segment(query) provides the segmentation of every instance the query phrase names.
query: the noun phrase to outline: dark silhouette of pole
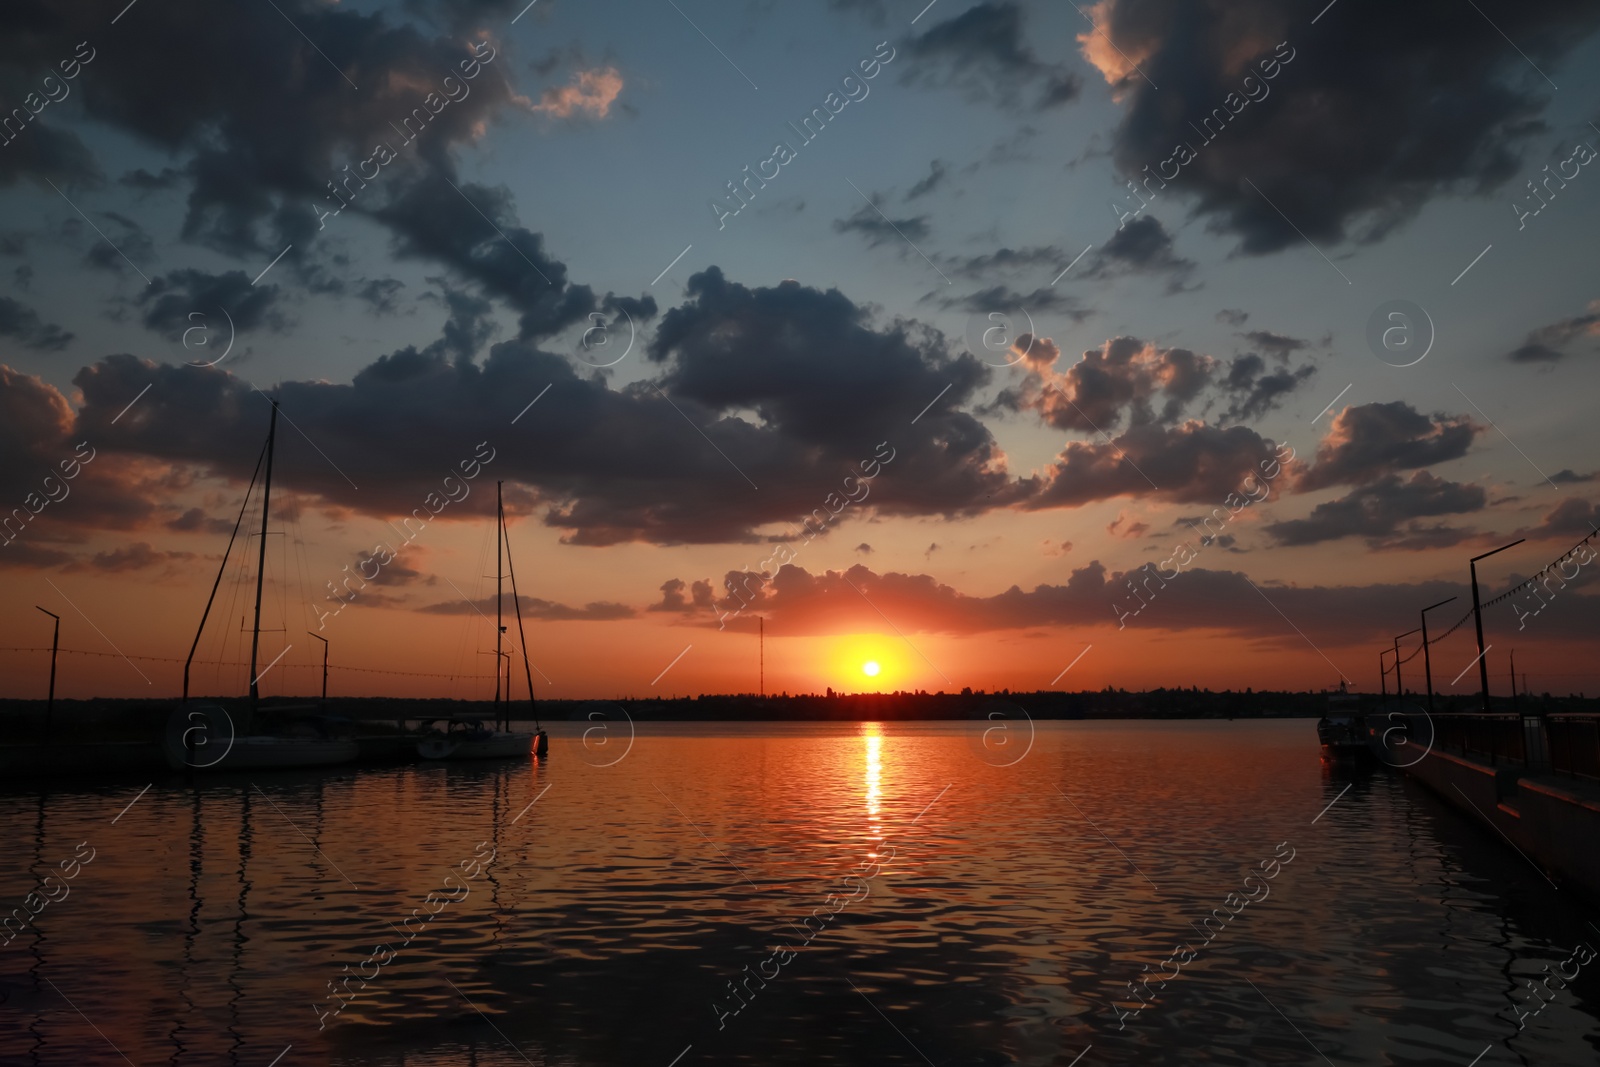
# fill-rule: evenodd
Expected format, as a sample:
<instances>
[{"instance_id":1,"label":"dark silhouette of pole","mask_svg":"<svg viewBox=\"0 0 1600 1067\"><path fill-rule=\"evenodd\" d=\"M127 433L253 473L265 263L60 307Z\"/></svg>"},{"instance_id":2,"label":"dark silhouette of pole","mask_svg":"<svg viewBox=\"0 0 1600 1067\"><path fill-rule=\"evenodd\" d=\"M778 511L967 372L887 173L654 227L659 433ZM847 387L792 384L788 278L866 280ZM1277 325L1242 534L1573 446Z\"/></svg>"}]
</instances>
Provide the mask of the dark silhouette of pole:
<instances>
[{"instance_id":1,"label":"dark silhouette of pole","mask_svg":"<svg viewBox=\"0 0 1600 1067\"><path fill-rule=\"evenodd\" d=\"M1433 714L1433 689L1431 681L1431 657L1429 651L1429 641L1426 628L1426 612L1453 601L1458 598L1454 596L1445 600L1421 609L1420 615L1422 638L1422 642L1425 664L1425 678L1427 689L1427 702L1429 715Z\"/></svg>"},{"instance_id":2,"label":"dark silhouette of pole","mask_svg":"<svg viewBox=\"0 0 1600 1067\"><path fill-rule=\"evenodd\" d=\"M1383 664L1383 657L1393 651L1392 649L1384 649L1379 653L1380 669L1380 683L1382 696L1386 699L1387 695L1386 684L1386 676L1387 672Z\"/></svg>"},{"instance_id":3,"label":"dark silhouette of pole","mask_svg":"<svg viewBox=\"0 0 1600 1067\"><path fill-rule=\"evenodd\" d=\"M1510 674L1513 712L1517 710L1517 686L1514 655L1516 650L1512 649L1510 652Z\"/></svg>"},{"instance_id":4,"label":"dark silhouette of pole","mask_svg":"<svg viewBox=\"0 0 1600 1067\"><path fill-rule=\"evenodd\" d=\"M322 680L321 703L325 707L327 692L328 666L328 640L311 631L306 631L309 635L324 643L324 651L322 667Z\"/></svg>"},{"instance_id":5,"label":"dark silhouette of pole","mask_svg":"<svg viewBox=\"0 0 1600 1067\"><path fill-rule=\"evenodd\" d=\"M1519 539L1492 551L1472 558L1469 562L1471 581L1479 667L1482 704L1482 710L1486 713L1490 712L1490 705L1487 668L1485 661L1485 649L1482 630L1480 601L1475 566L1476 562L1522 543L1526 539Z\"/></svg>"},{"instance_id":6,"label":"dark silhouette of pole","mask_svg":"<svg viewBox=\"0 0 1600 1067\"><path fill-rule=\"evenodd\" d=\"M51 735L53 722L53 704L59 637L59 628L60 616L43 608L36 606L37 610L49 615L55 620L52 644L52 653L47 703L46 732L47 737Z\"/></svg>"},{"instance_id":7,"label":"dark silhouette of pole","mask_svg":"<svg viewBox=\"0 0 1600 1067\"><path fill-rule=\"evenodd\" d=\"M758 617L759 629L759 695L764 698L764 617Z\"/></svg>"},{"instance_id":8,"label":"dark silhouette of pole","mask_svg":"<svg viewBox=\"0 0 1600 1067\"><path fill-rule=\"evenodd\" d=\"M494 699L494 718L497 729L500 725L500 703L502 656L502 636L506 630L502 622L503 603L502 583L504 574L503 559L503 511L502 492L503 482L497 480L497 568L496 665L496 683ZM509 702L509 691L507 697Z\"/></svg>"},{"instance_id":9,"label":"dark silhouette of pole","mask_svg":"<svg viewBox=\"0 0 1600 1067\"><path fill-rule=\"evenodd\" d=\"M1403 698L1404 695L1398 642L1402 638L1418 632L1420 628L1403 633L1395 638L1394 642L1396 661L1395 665L1397 678L1397 697Z\"/></svg>"},{"instance_id":10,"label":"dark silhouette of pole","mask_svg":"<svg viewBox=\"0 0 1600 1067\"><path fill-rule=\"evenodd\" d=\"M261 536L258 552L258 565L250 669L251 679L249 689L250 706L249 710L252 720L259 701L257 665L259 645L261 604L264 576L265 553L270 499L270 486L272 470L276 420L278 411L278 400L273 400L266 455Z\"/></svg>"}]
</instances>

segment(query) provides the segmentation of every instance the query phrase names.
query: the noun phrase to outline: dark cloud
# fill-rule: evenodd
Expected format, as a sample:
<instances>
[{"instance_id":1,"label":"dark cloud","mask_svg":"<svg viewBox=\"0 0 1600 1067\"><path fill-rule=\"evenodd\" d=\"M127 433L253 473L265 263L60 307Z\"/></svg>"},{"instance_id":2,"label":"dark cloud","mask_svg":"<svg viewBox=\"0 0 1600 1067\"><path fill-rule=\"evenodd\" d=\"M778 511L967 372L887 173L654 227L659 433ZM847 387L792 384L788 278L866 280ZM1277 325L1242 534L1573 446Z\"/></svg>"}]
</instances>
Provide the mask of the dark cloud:
<instances>
[{"instance_id":1,"label":"dark cloud","mask_svg":"<svg viewBox=\"0 0 1600 1067\"><path fill-rule=\"evenodd\" d=\"M1232 397L1224 416L1229 422L1256 419L1279 406L1286 397L1316 374L1316 368L1310 364L1292 372L1285 367L1267 374L1265 363L1260 355L1250 353L1230 360L1228 373L1219 383Z\"/></svg>"},{"instance_id":2,"label":"dark cloud","mask_svg":"<svg viewBox=\"0 0 1600 1067\"><path fill-rule=\"evenodd\" d=\"M1029 314L1046 312L1060 314L1080 323L1094 314L1094 310L1085 306L1076 298L1063 290L1042 286L1029 293L1020 292L1002 284L966 294L950 295L940 289L922 299L946 310L957 309L982 316L995 311L1015 316L1024 310Z\"/></svg>"},{"instance_id":3,"label":"dark cloud","mask_svg":"<svg viewBox=\"0 0 1600 1067\"><path fill-rule=\"evenodd\" d=\"M1318 446L1313 465L1300 476L1296 487L1303 492L1342 484L1360 485L1395 471L1413 470L1465 456L1480 428L1465 416L1423 415L1402 400L1348 407L1334 418L1329 432Z\"/></svg>"},{"instance_id":4,"label":"dark cloud","mask_svg":"<svg viewBox=\"0 0 1600 1067\"><path fill-rule=\"evenodd\" d=\"M1559 502L1554 508L1544 515L1536 526L1517 531L1518 535L1530 539L1569 539L1586 535L1600 528L1600 505L1591 505L1588 501L1575 497L1568 497Z\"/></svg>"},{"instance_id":5,"label":"dark cloud","mask_svg":"<svg viewBox=\"0 0 1600 1067\"><path fill-rule=\"evenodd\" d=\"M943 22L935 23L919 36L914 36L903 45L910 58L902 80L907 84L958 89L970 99L1016 106L1025 91L1038 90L1030 106L1042 110L1074 100L1082 86L1079 77L1066 68L1041 62L1026 44L1021 6L1009 0L986 0Z\"/></svg>"},{"instance_id":6,"label":"dark cloud","mask_svg":"<svg viewBox=\"0 0 1600 1067\"><path fill-rule=\"evenodd\" d=\"M1147 215L1121 225L1111 238L1102 244L1079 274L1080 279L1085 280L1133 275L1166 276L1168 293L1180 292L1195 270L1195 262L1175 255L1172 237L1157 218Z\"/></svg>"},{"instance_id":7,"label":"dark cloud","mask_svg":"<svg viewBox=\"0 0 1600 1067\"><path fill-rule=\"evenodd\" d=\"M1356 536L1366 537L1371 548L1423 548L1454 544L1471 536L1471 531L1423 527L1411 520L1478 511L1485 506L1486 492L1477 485L1456 483L1435 477L1427 471L1416 471L1406 482L1393 473L1337 499L1318 504L1307 518L1268 523L1264 531L1282 545L1306 545Z\"/></svg>"},{"instance_id":8,"label":"dark cloud","mask_svg":"<svg viewBox=\"0 0 1600 1067\"><path fill-rule=\"evenodd\" d=\"M1240 493L1243 480L1254 473L1258 483L1267 463L1276 462L1272 442L1244 426L1219 428L1192 421L1173 427L1150 424L1136 425L1114 439L1068 443L1053 463L1041 491L1026 502L1027 508L1070 507L1121 496L1148 497L1179 503L1222 504L1230 494Z\"/></svg>"},{"instance_id":9,"label":"dark cloud","mask_svg":"<svg viewBox=\"0 0 1600 1067\"><path fill-rule=\"evenodd\" d=\"M253 287L250 276L237 270L215 275L193 269L182 269L157 277L133 298L143 309L143 324L150 329L175 340L198 322L207 322L221 309L225 309L236 330L250 330L262 325L281 331L289 327L278 308L280 289L271 283ZM193 321L189 316L197 312L207 318Z\"/></svg>"},{"instance_id":10,"label":"dark cloud","mask_svg":"<svg viewBox=\"0 0 1600 1067\"><path fill-rule=\"evenodd\" d=\"M1057 369L1059 350L1049 339L1019 338L1017 350L1027 352L1019 365L1031 373L1022 384L1001 392L996 405L1002 409L1036 411L1048 426L1083 433L1108 433L1124 425L1169 424L1180 419L1185 408L1212 382L1220 365L1216 359L1181 348L1162 349L1133 337L1118 337L1084 353L1078 361L1064 371Z\"/></svg>"},{"instance_id":11,"label":"dark cloud","mask_svg":"<svg viewBox=\"0 0 1600 1067\"><path fill-rule=\"evenodd\" d=\"M519 603L523 619L550 621L610 621L635 617L637 613L630 606L614 602L597 601L578 607L532 597L518 597L515 605L508 593L502 595L502 609L507 619L513 616ZM425 614L448 615L466 615L482 613L486 617L495 610L495 597L491 595L474 602L457 599L428 605L415 610Z\"/></svg>"},{"instance_id":12,"label":"dark cloud","mask_svg":"<svg viewBox=\"0 0 1600 1067\"><path fill-rule=\"evenodd\" d=\"M649 606L646 610L652 612L665 612L689 615L714 612L714 593L709 580L698 580L689 585L679 579L670 579L661 586L662 600ZM690 599L684 596L684 588L690 589Z\"/></svg>"},{"instance_id":13,"label":"dark cloud","mask_svg":"<svg viewBox=\"0 0 1600 1067\"><path fill-rule=\"evenodd\" d=\"M1595 481L1600 478L1600 469L1581 475L1570 469L1564 469L1551 476L1551 481L1556 484L1580 484Z\"/></svg>"},{"instance_id":14,"label":"dark cloud","mask_svg":"<svg viewBox=\"0 0 1600 1067\"><path fill-rule=\"evenodd\" d=\"M234 522L224 518L209 517L200 507L192 507L165 524L166 529L179 533L198 532L213 534L226 534L234 530Z\"/></svg>"},{"instance_id":15,"label":"dark cloud","mask_svg":"<svg viewBox=\"0 0 1600 1067\"><path fill-rule=\"evenodd\" d=\"M995 272L1049 269L1067 265L1073 257L1066 255L1058 246L1047 245L1018 248L1002 247L994 252L962 258L950 257L940 257L942 262L951 272L977 278L985 277Z\"/></svg>"},{"instance_id":16,"label":"dark cloud","mask_svg":"<svg viewBox=\"0 0 1600 1067\"><path fill-rule=\"evenodd\" d=\"M1216 321L1232 326L1241 326L1249 319L1249 314L1243 310L1235 309L1224 309L1217 312L1215 316Z\"/></svg>"},{"instance_id":17,"label":"dark cloud","mask_svg":"<svg viewBox=\"0 0 1600 1067\"><path fill-rule=\"evenodd\" d=\"M8 337L25 347L40 351L61 351L71 342L74 336L57 325L44 322L33 309L13 299L0 296L0 337Z\"/></svg>"},{"instance_id":18,"label":"dark cloud","mask_svg":"<svg viewBox=\"0 0 1600 1067\"><path fill-rule=\"evenodd\" d=\"M119 274L132 272L128 262L148 262L154 258L154 244L148 233L135 221L117 212L107 211L99 214L112 225L103 228L116 235L114 245L110 235L96 235L85 256L84 262L87 266Z\"/></svg>"},{"instance_id":19,"label":"dark cloud","mask_svg":"<svg viewBox=\"0 0 1600 1067\"><path fill-rule=\"evenodd\" d=\"M947 175L947 167L941 160L935 159L930 162L930 173L911 187L905 195L904 200L909 202L932 192L943 183Z\"/></svg>"},{"instance_id":20,"label":"dark cloud","mask_svg":"<svg viewBox=\"0 0 1600 1067\"><path fill-rule=\"evenodd\" d=\"M1471 591L1462 583L1432 581L1413 584L1381 583L1359 586L1282 585L1252 580L1238 571L1189 568L1165 583L1145 572L1110 572L1097 560L1071 571L1065 584L1040 584L1027 591L1015 586L992 596L967 595L927 574L877 573L863 565L815 574L795 565L783 566L771 580L735 571L726 577L750 597L734 628L754 630L756 613L788 635L826 635L878 630L884 616L903 620L916 632L964 635L1052 626L1118 628L1118 604L1134 603L1126 582L1137 575L1155 595L1146 610L1127 620L1127 627L1170 632L1215 631L1304 649L1307 638L1326 651L1391 640L1393 619L1415 611L1416 606L1455 596L1469 601ZM1572 638L1600 638L1600 598L1576 593ZM727 611L742 601L725 595L695 622L716 628L718 610ZM1284 621L1296 620L1300 633Z\"/></svg>"},{"instance_id":21,"label":"dark cloud","mask_svg":"<svg viewBox=\"0 0 1600 1067\"><path fill-rule=\"evenodd\" d=\"M397 309L397 298L405 283L393 278L366 279L352 294L368 305L372 313L382 315L394 313Z\"/></svg>"},{"instance_id":22,"label":"dark cloud","mask_svg":"<svg viewBox=\"0 0 1600 1067\"><path fill-rule=\"evenodd\" d=\"M1037 483L1008 475L1004 455L982 423L962 410L987 380L988 370L971 355L953 353L940 334L908 321L881 325L836 290L820 291L792 282L754 290L727 281L715 267L688 279L688 302L666 313L648 350L662 376L615 389L604 374L579 375L570 361L519 339L495 344L481 363L465 354L480 339L478 306L458 298L444 336L424 348L407 347L375 361L346 384L284 381L276 389L294 433L282 426L274 482L317 503L380 519L409 515L454 467L480 449L494 456L489 477L507 480L507 507L514 515L539 514L571 542L596 545L638 540L666 543L746 542L794 536L800 522L839 493L857 491L843 480L877 457L875 479L839 523L874 514L959 516L1008 506L1032 494ZM84 399L73 432L92 438L102 451L206 475L245 480L254 464L269 411L266 399L222 367L206 370L113 356L81 371L74 380ZM479 521L493 510L492 494L475 490L438 519ZM150 391L128 415L111 422L148 384Z\"/></svg>"},{"instance_id":23,"label":"dark cloud","mask_svg":"<svg viewBox=\"0 0 1600 1067\"><path fill-rule=\"evenodd\" d=\"M873 205L864 204L847 218L833 220L833 229L840 233L860 233L871 248L887 243L894 243L903 246L906 241L914 242L925 240L930 232L927 221L930 216L922 215L892 219Z\"/></svg>"},{"instance_id":24,"label":"dark cloud","mask_svg":"<svg viewBox=\"0 0 1600 1067\"><path fill-rule=\"evenodd\" d=\"M1519 347L1506 354L1506 358L1514 362L1557 362L1570 356L1573 342L1586 338L1591 340L1600 339L1600 300L1591 303L1586 313L1558 321L1531 331ZM1589 350L1594 351L1596 346L1591 344Z\"/></svg>"},{"instance_id":25,"label":"dark cloud","mask_svg":"<svg viewBox=\"0 0 1600 1067\"><path fill-rule=\"evenodd\" d=\"M376 214L396 232L395 253L401 257L440 261L521 312L520 336L528 340L551 336L582 320L598 306L590 287L568 284L565 265L545 254L543 237L518 225L510 191L502 187L491 188L471 183L453 183L441 173L414 180Z\"/></svg>"},{"instance_id":26,"label":"dark cloud","mask_svg":"<svg viewBox=\"0 0 1600 1067\"><path fill-rule=\"evenodd\" d=\"M1292 354L1310 348L1310 342L1302 339L1266 330L1243 331L1240 335L1257 347L1282 362L1287 362Z\"/></svg>"},{"instance_id":27,"label":"dark cloud","mask_svg":"<svg viewBox=\"0 0 1600 1067\"><path fill-rule=\"evenodd\" d=\"M1126 113L1115 135L1113 155L1119 170L1137 180L1159 173L1170 180L1168 194L1188 198L1215 230L1236 235L1244 253L1267 253L1312 241L1325 246L1348 238L1374 241L1415 215L1429 199L1446 194L1486 195L1517 174L1521 148L1536 131L1551 87L1528 64L1547 70L1600 25L1600 8L1584 0L1495 5L1490 20L1449 0L1417 0L1399 7L1374 0L1346 0L1311 29L1300 9L1269 0L1200 5L1185 0L1105 0L1096 6L1100 33L1085 29L1078 37L1086 56L1125 99ZM1195 155L1174 172L1175 146L1188 145Z\"/></svg>"}]
</instances>

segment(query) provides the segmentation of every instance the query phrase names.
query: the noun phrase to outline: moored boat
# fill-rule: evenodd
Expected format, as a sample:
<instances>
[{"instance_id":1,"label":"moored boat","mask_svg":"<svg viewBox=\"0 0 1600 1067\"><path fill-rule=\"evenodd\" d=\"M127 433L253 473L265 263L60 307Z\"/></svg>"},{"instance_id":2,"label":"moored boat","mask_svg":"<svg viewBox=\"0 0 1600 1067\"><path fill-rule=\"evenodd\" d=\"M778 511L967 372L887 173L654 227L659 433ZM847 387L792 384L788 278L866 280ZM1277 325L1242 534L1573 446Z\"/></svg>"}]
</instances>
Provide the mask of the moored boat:
<instances>
[{"instance_id":1,"label":"moored boat","mask_svg":"<svg viewBox=\"0 0 1600 1067\"><path fill-rule=\"evenodd\" d=\"M1338 691L1329 694L1329 707L1317 724L1317 729L1322 760L1332 762L1361 762L1370 758L1366 724L1359 697L1349 691L1345 682L1341 681Z\"/></svg>"},{"instance_id":2,"label":"moored boat","mask_svg":"<svg viewBox=\"0 0 1600 1067\"><path fill-rule=\"evenodd\" d=\"M536 740L543 733L503 731L486 728L480 720L426 720L421 725L425 734L417 743L418 756L426 760L514 758L525 758L531 754ZM443 730L436 724L443 722Z\"/></svg>"}]
</instances>

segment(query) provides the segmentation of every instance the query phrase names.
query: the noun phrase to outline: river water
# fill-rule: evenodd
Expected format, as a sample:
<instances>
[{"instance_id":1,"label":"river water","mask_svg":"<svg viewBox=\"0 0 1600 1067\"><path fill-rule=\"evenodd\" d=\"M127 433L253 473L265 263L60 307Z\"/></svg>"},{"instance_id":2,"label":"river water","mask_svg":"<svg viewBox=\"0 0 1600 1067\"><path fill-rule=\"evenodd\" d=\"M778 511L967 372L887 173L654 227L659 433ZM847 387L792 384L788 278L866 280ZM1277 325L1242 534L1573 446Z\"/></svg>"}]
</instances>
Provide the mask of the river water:
<instances>
[{"instance_id":1,"label":"river water","mask_svg":"<svg viewBox=\"0 0 1600 1067\"><path fill-rule=\"evenodd\" d=\"M555 725L546 761L233 776L63 786L0 785L0 913L33 917L0 951L0 1064L460 1065L935 1064L1318 1064L1593 1065L1600 1057L1600 958L1585 966L1586 946L1600 946L1600 916L1429 793L1391 771L1342 772L1321 766L1311 721L1015 723L983 734L972 723Z\"/></svg>"}]
</instances>

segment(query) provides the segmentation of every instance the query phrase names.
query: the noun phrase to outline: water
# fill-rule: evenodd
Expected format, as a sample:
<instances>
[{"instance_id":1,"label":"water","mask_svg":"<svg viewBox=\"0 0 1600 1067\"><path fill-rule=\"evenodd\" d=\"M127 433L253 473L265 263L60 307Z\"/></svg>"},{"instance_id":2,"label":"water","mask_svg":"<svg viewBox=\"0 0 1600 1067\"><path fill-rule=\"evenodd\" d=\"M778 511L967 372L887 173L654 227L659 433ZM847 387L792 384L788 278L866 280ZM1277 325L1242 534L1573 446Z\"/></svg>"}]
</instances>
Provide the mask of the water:
<instances>
[{"instance_id":1,"label":"water","mask_svg":"<svg viewBox=\"0 0 1600 1067\"><path fill-rule=\"evenodd\" d=\"M547 762L207 779L197 794L177 779L158 781L122 814L146 782L0 791L0 915L21 906L47 870L76 874L0 954L0 1063L272 1065L502 1065L837 1064L1102 1064L1471 1064L1594 1064L1600 1031L1600 958L1537 1000L1524 983L1567 960L1579 941L1600 947L1599 917L1423 789L1390 773L1342 774L1321 768L1310 721L1171 723L1050 723L978 739L971 724L670 724L581 736L579 724L555 726ZM329 982L358 974L347 1006L329 995ZM1195 955L1163 965L1183 941Z\"/></svg>"}]
</instances>

